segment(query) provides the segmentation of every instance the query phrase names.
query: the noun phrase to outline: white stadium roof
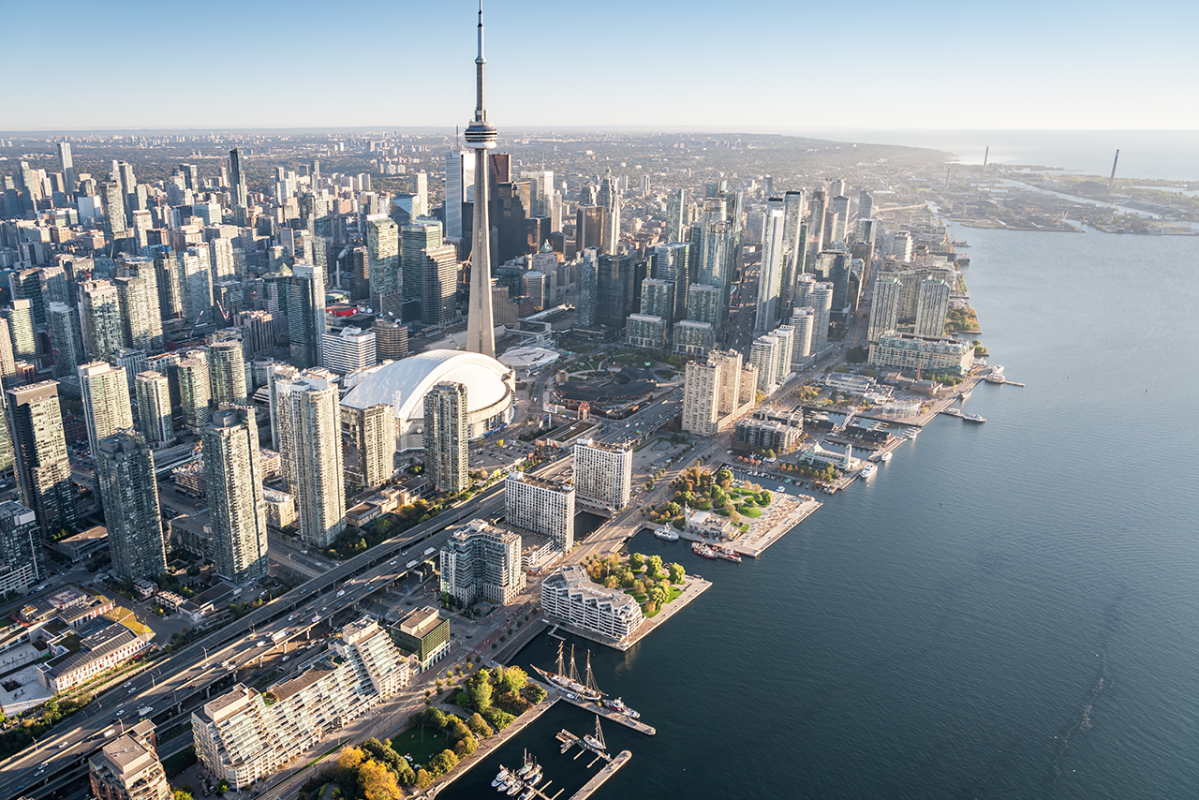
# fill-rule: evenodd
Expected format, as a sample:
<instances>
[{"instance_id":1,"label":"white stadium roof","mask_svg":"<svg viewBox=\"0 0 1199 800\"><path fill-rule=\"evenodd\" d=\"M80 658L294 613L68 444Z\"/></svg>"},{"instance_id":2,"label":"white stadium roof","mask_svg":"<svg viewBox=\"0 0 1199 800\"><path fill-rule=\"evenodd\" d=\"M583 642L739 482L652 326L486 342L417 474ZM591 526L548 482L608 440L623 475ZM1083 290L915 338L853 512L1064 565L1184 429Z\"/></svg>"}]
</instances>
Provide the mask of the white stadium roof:
<instances>
[{"instance_id":1,"label":"white stadium roof","mask_svg":"<svg viewBox=\"0 0 1199 800\"><path fill-rule=\"evenodd\" d=\"M343 405L360 409L381 403L396 406L396 418L407 421L423 418L423 397L434 385L443 381L451 381L464 384L467 389L467 402L470 413L487 408L501 401L508 392L502 377L512 371L495 359L478 353L447 350L431 350L385 365L362 380L342 401Z\"/></svg>"}]
</instances>

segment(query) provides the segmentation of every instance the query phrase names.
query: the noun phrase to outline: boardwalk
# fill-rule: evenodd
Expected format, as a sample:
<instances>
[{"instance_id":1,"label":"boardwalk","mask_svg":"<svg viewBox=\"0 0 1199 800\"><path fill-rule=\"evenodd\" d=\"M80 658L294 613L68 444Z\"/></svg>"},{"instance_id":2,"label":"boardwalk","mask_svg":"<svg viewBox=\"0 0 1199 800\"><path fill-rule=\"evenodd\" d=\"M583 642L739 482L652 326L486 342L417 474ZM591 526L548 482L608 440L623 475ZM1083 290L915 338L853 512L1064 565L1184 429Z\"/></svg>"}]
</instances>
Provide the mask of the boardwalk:
<instances>
[{"instance_id":1,"label":"boardwalk","mask_svg":"<svg viewBox=\"0 0 1199 800\"><path fill-rule=\"evenodd\" d=\"M585 800L610 778L631 759L631 752L625 749L615 757L578 791L569 800Z\"/></svg>"}]
</instances>

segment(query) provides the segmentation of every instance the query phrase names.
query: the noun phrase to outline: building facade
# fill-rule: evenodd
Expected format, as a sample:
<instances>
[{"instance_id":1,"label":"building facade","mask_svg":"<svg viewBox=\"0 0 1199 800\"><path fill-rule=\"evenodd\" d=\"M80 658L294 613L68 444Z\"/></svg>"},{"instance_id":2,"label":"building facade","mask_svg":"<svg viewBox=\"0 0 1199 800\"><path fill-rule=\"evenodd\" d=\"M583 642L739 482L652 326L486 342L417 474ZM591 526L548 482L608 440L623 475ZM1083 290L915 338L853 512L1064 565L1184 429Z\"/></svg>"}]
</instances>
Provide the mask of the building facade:
<instances>
[{"instance_id":1,"label":"building facade","mask_svg":"<svg viewBox=\"0 0 1199 800\"><path fill-rule=\"evenodd\" d=\"M574 444L575 478L576 499L579 503L612 512L622 510L628 505L631 494L632 472L632 449L626 445L609 445L590 439L584 439Z\"/></svg>"},{"instance_id":2,"label":"building facade","mask_svg":"<svg viewBox=\"0 0 1199 800\"><path fill-rule=\"evenodd\" d=\"M954 338L936 337L925 337L908 334L891 333L882 335L879 342L871 345L869 353L869 365L874 366L912 371L945 372L955 375L967 375L973 363L974 347L968 343Z\"/></svg>"},{"instance_id":3,"label":"building facade","mask_svg":"<svg viewBox=\"0 0 1199 800\"><path fill-rule=\"evenodd\" d=\"M75 495L57 390L58 382L46 381L7 390L6 396L14 465L23 505L34 511L44 535L50 537L64 529L71 530L76 524Z\"/></svg>"},{"instance_id":4,"label":"building facade","mask_svg":"<svg viewBox=\"0 0 1199 800\"><path fill-rule=\"evenodd\" d=\"M225 409L215 413L211 423L202 430L202 443L205 466L206 492L210 511L216 574L238 584L244 584L265 576L268 564L268 545L257 429L253 411L248 409Z\"/></svg>"},{"instance_id":5,"label":"building facade","mask_svg":"<svg viewBox=\"0 0 1199 800\"><path fill-rule=\"evenodd\" d=\"M424 397L424 420L426 427L424 439L426 474L437 489L446 492L459 492L469 484L468 463L468 449L469 437L467 387L461 383L445 381L434 385Z\"/></svg>"},{"instance_id":6,"label":"building facade","mask_svg":"<svg viewBox=\"0 0 1199 800\"><path fill-rule=\"evenodd\" d=\"M518 471L510 473L505 483L505 523L514 527L547 536L558 550L569 553L574 544L575 490L569 482L540 479Z\"/></svg>"},{"instance_id":7,"label":"building facade","mask_svg":"<svg viewBox=\"0 0 1199 800\"><path fill-rule=\"evenodd\" d=\"M477 518L455 530L439 554L441 591L468 607L481 598L498 605L507 605L525 588L525 579L522 570L522 540L518 534L497 527Z\"/></svg>"},{"instance_id":8,"label":"building facade","mask_svg":"<svg viewBox=\"0 0 1199 800\"><path fill-rule=\"evenodd\" d=\"M644 621L644 615L634 599L619 589L608 589L591 581L582 565L570 565L547 577L542 584L542 611L547 616L576 626L589 633L596 634L623 642L638 629Z\"/></svg>"},{"instance_id":9,"label":"building facade","mask_svg":"<svg viewBox=\"0 0 1199 800\"><path fill-rule=\"evenodd\" d=\"M95 458L97 480L105 511L105 518L114 571L120 577L129 579L154 578L166 571L165 547L152 451L140 437L129 432L120 432L100 440Z\"/></svg>"}]
</instances>

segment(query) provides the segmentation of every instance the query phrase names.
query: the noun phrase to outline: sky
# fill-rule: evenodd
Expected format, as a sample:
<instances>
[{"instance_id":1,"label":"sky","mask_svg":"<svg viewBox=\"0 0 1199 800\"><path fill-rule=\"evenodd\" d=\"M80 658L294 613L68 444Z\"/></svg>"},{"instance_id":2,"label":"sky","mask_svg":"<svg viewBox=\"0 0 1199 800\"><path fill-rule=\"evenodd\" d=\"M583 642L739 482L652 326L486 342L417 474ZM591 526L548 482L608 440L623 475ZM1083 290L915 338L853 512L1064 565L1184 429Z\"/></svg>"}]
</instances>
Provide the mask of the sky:
<instances>
[{"instance_id":1,"label":"sky","mask_svg":"<svg viewBox=\"0 0 1199 800\"><path fill-rule=\"evenodd\" d=\"M753 3L663 0L485 0L489 118L500 128L627 127L819 134L823 131L1074 129L1199 130L1199 105L1194 100L1199 54L1191 39L1199 21L1199 3L1054 0L990 3L925 0L861 0L852 4L763 0ZM465 126L473 110L476 4L469 0L332 3L322 0L209 0L203 3L96 0L0 0L7 76L0 84L0 131L173 128L440 127Z\"/></svg>"}]
</instances>

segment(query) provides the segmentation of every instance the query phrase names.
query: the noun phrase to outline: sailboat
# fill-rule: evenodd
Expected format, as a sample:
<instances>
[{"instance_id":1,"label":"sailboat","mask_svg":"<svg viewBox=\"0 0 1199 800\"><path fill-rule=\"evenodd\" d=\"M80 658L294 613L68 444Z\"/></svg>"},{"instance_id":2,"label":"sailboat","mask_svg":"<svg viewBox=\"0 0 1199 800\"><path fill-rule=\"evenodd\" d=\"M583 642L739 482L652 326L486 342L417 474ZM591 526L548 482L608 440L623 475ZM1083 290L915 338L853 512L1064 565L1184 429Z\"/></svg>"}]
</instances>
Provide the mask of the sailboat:
<instances>
[{"instance_id":1,"label":"sailboat","mask_svg":"<svg viewBox=\"0 0 1199 800\"><path fill-rule=\"evenodd\" d=\"M584 743L593 750L601 753L606 751L606 745L602 733L599 716L597 714L596 719L596 730L594 735L585 735L583 738Z\"/></svg>"},{"instance_id":2,"label":"sailboat","mask_svg":"<svg viewBox=\"0 0 1199 800\"><path fill-rule=\"evenodd\" d=\"M594 686L594 679L591 675L589 661L589 652L587 671L589 685L585 685L579 680L574 655L574 647L572 646L568 671L564 665L563 654L563 644L559 644L557 663L555 672L551 673L534 666L533 669L550 683L558 688L587 700L598 701L602 698L602 693Z\"/></svg>"}]
</instances>

